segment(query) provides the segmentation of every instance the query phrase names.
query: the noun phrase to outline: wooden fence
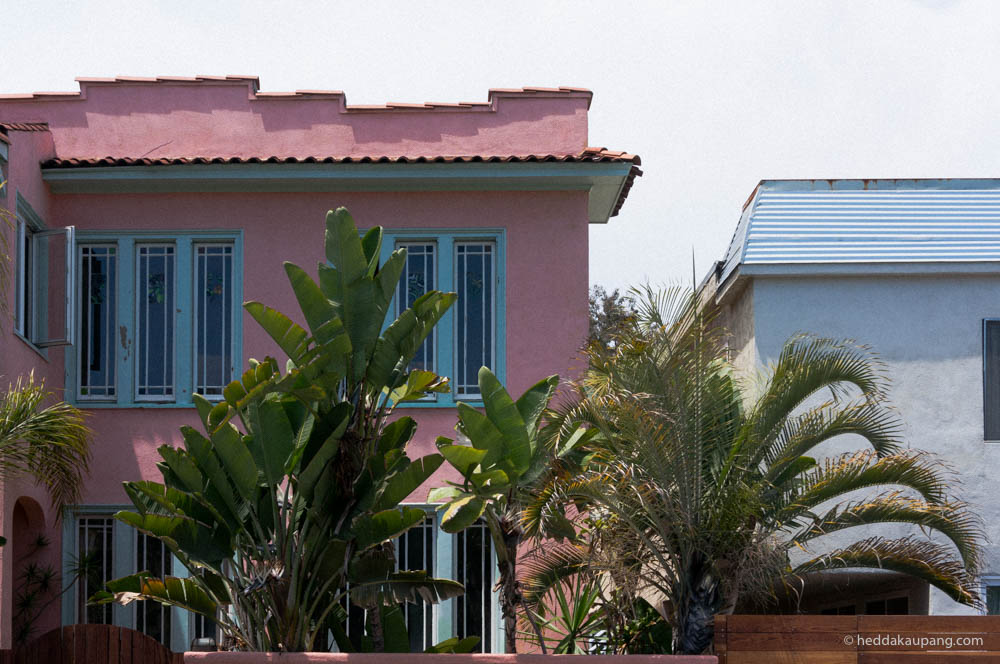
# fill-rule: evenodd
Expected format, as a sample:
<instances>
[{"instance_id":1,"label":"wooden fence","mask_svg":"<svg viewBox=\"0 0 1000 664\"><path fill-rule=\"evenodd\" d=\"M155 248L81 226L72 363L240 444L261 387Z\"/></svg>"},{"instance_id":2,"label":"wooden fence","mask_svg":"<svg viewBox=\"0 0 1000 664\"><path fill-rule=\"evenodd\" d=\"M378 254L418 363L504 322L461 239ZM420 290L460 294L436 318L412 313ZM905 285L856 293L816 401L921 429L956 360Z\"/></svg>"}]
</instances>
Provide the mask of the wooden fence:
<instances>
[{"instance_id":1,"label":"wooden fence","mask_svg":"<svg viewBox=\"0 0 1000 664\"><path fill-rule=\"evenodd\" d=\"M804 616L735 615L715 617L715 649L721 664L1000 664L1000 616Z\"/></svg>"},{"instance_id":2,"label":"wooden fence","mask_svg":"<svg viewBox=\"0 0 1000 664\"><path fill-rule=\"evenodd\" d=\"M174 653L154 639L139 632L127 628L105 625L92 625L80 624L53 629L25 646L16 647L12 650L0 651L0 664L183 664L183 653Z\"/></svg>"}]
</instances>

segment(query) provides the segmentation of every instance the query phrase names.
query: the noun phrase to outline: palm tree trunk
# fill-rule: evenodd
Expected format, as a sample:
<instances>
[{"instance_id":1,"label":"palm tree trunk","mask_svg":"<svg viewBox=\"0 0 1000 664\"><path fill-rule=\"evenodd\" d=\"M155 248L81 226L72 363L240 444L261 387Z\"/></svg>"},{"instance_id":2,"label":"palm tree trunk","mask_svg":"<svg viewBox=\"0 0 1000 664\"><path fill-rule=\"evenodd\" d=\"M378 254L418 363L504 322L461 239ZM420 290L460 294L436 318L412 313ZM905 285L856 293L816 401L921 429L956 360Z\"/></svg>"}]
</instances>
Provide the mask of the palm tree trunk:
<instances>
[{"instance_id":1,"label":"palm tree trunk","mask_svg":"<svg viewBox=\"0 0 1000 664\"><path fill-rule=\"evenodd\" d=\"M690 654L695 655L705 653L712 644L714 636L714 616L721 607L722 599L718 582L711 573L706 570L703 562L694 562L694 570L690 575L688 588L678 596L674 609L673 632L673 654Z\"/></svg>"},{"instance_id":2,"label":"palm tree trunk","mask_svg":"<svg viewBox=\"0 0 1000 664\"><path fill-rule=\"evenodd\" d=\"M517 608L521 601L521 594L516 573L517 553L520 537L516 532L512 533L503 532L502 554L498 546L498 564L500 576L501 598L501 609L504 622L505 642L505 653L517 653L517 627L516 614Z\"/></svg>"}]
</instances>

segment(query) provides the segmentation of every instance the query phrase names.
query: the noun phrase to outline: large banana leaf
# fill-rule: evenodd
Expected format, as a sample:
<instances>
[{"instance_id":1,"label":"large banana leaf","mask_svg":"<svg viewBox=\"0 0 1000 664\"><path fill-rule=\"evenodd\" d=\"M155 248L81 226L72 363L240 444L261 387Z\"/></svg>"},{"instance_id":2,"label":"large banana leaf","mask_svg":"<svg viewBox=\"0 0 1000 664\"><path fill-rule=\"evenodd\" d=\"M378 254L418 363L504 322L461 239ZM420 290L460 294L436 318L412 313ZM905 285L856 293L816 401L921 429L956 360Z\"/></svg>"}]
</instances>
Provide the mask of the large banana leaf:
<instances>
[{"instance_id":1,"label":"large banana leaf","mask_svg":"<svg viewBox=\"0 0 1000 664\"><path fill-rule=\"evenodd\" d=\"M154 600L161 603L187 609L215 621L217 611L219 607L194 579L168 576L162 579L152 576L147 572L141 572L136 574L110 581L106 583L107 590L97 592L88 600L92 603L100 604L116 602L126 605L136 600Z\"/></svg>"}]
</instances>

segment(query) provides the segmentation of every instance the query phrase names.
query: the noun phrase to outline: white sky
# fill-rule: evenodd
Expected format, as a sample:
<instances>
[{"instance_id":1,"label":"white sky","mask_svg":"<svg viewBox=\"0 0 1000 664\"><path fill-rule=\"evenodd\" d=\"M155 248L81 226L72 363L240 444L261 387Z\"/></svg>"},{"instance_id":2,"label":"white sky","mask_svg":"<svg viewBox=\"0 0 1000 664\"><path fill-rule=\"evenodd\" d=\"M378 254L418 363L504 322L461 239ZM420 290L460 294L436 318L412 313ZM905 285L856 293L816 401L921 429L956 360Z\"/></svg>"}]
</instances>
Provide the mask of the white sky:
<instances>
[{"instance_id":1,"label":"white sky","mask_svg":"<svg viewBox=\"0 0 1000 664\"><path fill-rule=\"evenodd\" d=\"M0 93L77 89L74 76L233 74L259 74L263 90L343 89L350 103L485 101L488 87L575 85L594 89L589 143L640 154L645 174L635 185L621 214L604 227L591 225L591 282L616 287L650 281L690 283L693 248L699 280L725 250L747 196L762 178L911 177L1000 177L1000 3L965 0L879 0L871 2L585 2L375 2L225 2L217 0L25 2L0 0Z\"/></svg>"}]
</instances>

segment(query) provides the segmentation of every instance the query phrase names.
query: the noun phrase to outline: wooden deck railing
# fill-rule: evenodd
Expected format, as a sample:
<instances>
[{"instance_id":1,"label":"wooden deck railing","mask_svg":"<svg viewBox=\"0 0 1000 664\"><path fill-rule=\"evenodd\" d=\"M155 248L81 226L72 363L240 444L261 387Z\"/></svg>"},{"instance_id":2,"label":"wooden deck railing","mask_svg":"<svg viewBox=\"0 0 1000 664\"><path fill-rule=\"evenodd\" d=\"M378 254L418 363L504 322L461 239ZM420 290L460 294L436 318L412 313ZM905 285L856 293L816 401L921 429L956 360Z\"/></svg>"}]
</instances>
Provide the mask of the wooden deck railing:
<instances>
[{"instance_id":1,"label":"wooden deck railing","mask_svg":"<svg viewBox=\"0 0 1000 664\"><path fill-rule=\"evenodd\" d=\"M131 629L106 625L74 625L54 629L28 644L5 651L0 651L0 664L182 664L183 653L174 653L151 637Z\"/></svg>"}]
</instances>

